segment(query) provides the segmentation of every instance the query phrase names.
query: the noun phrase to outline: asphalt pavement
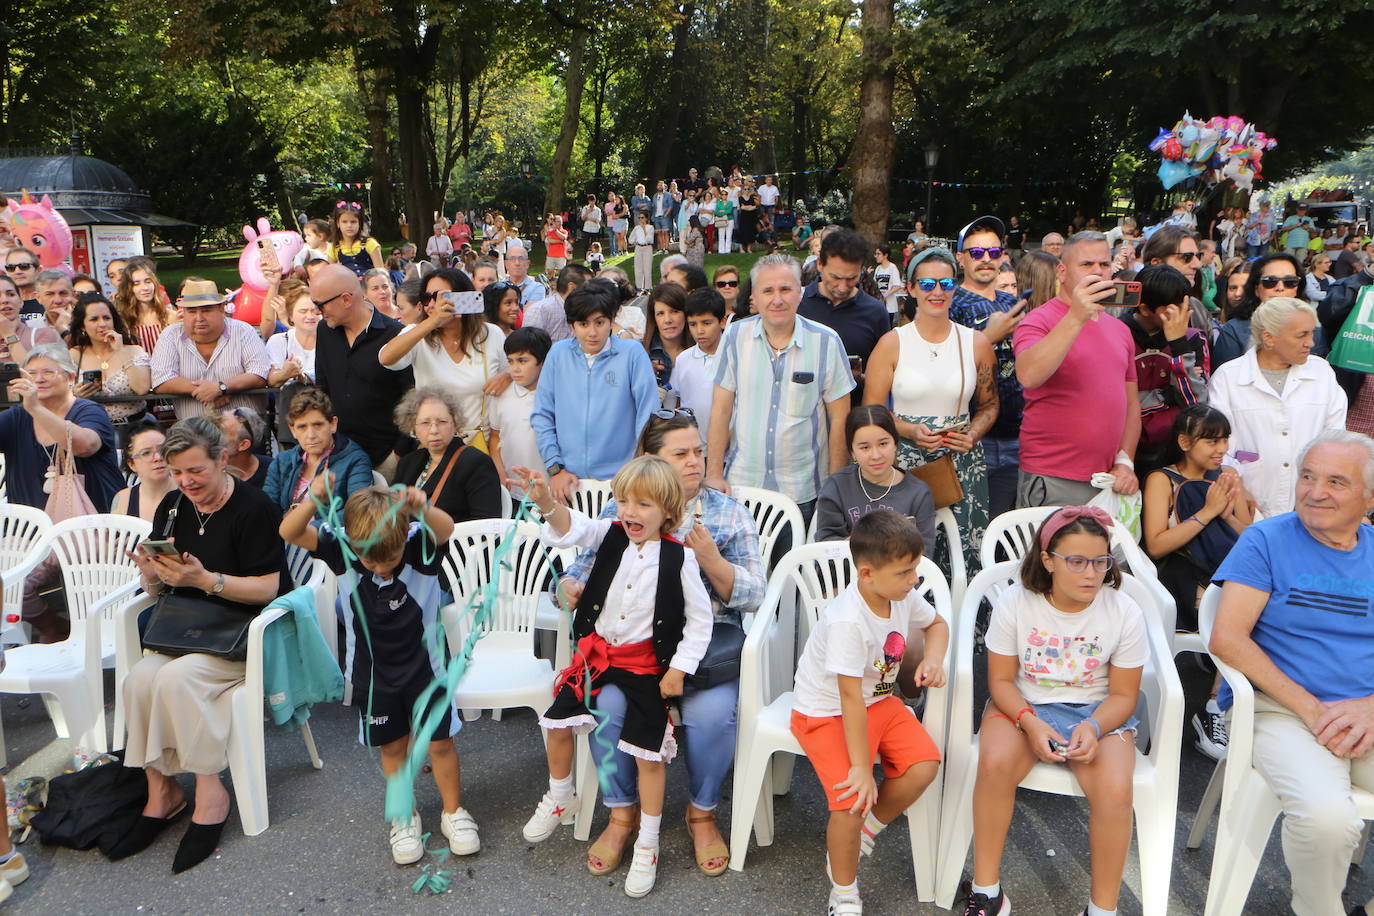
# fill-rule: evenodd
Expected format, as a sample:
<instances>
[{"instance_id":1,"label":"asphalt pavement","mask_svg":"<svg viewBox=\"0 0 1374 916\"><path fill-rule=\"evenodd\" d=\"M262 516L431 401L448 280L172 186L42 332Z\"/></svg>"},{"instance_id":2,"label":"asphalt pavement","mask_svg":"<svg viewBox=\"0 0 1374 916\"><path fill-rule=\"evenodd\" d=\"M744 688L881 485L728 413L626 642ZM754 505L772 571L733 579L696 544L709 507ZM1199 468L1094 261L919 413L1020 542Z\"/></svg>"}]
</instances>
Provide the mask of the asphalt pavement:
<instances>
[{"instance_id":1,"label":"asphalt pavement","mask_svg":"<svg viewBox=\"0 0 1374 916\"><path fill-rule=\"evenodd\" d=\"M266 745L271 827L258 837L244 837L236 813L230 818L220 850L211 860L177 877L169 869L184 819L139 856L113 864L98 853L42 847L35 837L21 846L33 875L2 908L14 913L82 914L339 914L452 913L566 916L573 914L822 914L826 903L823 799L809 764L799 760L790 792L775 801L776 842L770 847L751 846L745 871L710 879L696 870L682 813L687 800L682 760L671 764L659 878L647 899L632 901L621 890L627 865L607 878L594 878L584 868L587 844L574 840L569 826L538 847L524 842L519 831L547 785L535 715L525 710L466 723L457 740L463 768L464 805L479 823L483 847L477 856L448 860L453 886L438 896L411 893L421 867L392 864L382 812L384 782L374 756L356 743L357 718L351 707L317 707L311 722L325 768L313 771L300 736L268 728ZM1001 877L1018 915L1071 916L1084 907L1088 888L1087 815L1083 801L1021 791ZM1183 846L1212 767L1189 743L1184 748L1170 914L1202 913L1215 828L1196 853ZM868 914L937 914L945 911L916 901L904 818L881 835L874 856L861 865L860 884ZM56 740L39 698L5 696L0 704L12 773L59 772L71 749ZM1251 914L1286 914L1288 879L1275 830L1245 910ZM438 848L438 795L429 776L422 775L416 789L421 812ZM1132 849L1120 906L1123 916L1140 913L1138 864ZM1345 895L1351 906L1374 895L1370 873L1354 868ZM1185 682L1199 686L1207 676L1184 661ZM728 825L729 783L720 822ZM594 832L605 824L602 808Z\"/></svg>"}]
</instances>

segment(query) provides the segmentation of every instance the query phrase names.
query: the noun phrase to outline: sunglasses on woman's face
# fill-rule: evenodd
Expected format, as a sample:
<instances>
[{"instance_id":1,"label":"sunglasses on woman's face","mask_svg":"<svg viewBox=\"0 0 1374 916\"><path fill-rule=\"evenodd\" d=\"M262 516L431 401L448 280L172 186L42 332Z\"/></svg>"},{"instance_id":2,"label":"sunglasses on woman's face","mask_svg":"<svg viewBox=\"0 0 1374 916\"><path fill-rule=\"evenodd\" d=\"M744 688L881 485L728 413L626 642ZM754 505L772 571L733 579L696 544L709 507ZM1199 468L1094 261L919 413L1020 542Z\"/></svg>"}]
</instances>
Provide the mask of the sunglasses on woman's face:
<instances>
[{"instance_id":1,"label":"sunglasses on woman's face","mask_svg":"<svg viewBox=\"0 0 1374 916\"><path fill-rule=\"evenodd\" d=\"M738 288L740 280L736 279L734 280L724 280L716 281L715 284L716 288L720 289L729 288Z\"/></svg>"},{"instance_id":2,"label":"sunglasses on woman's face","mask_svg":"<svg viewBox=\"0 0 1374 916\"><path fill-rule=\"evenodd\" d=\"M1259 282L1265 289L1275 289L1281 284L1287 289L1296 289L1299 285L1300 281L1298 277L1294 276L1286 276L1268 275L1261 278Z\"/></svg>"},{"instance_id":3,"label":"sunglasses on woman's face","mask_svg":"<svg viewBox=\"0 0 1374 916\"><path fill-rule=\"evenodd\" d=\"M953 278L921 278L914 281L919 289L923 292L928 293L933 291L937 285L944 291L948 292L954 290L956 286L956 280Z\"/></svg>"}]
</instances>

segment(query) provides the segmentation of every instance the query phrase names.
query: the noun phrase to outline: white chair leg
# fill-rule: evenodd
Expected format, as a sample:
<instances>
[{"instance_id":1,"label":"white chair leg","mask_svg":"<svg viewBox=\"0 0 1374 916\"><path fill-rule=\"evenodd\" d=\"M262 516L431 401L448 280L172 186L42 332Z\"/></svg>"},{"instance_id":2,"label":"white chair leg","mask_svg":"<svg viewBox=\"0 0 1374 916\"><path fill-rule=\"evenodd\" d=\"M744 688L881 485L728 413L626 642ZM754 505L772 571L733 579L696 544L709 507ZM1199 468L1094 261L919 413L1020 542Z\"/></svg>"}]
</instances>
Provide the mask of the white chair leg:
<instances>
[{"instance_id":1,"label":"white chair leg","mask_svg":"<svg viewBox=\"0 0 1374 916\"><path fill-rule=\"evenodd\" d=\"M774 799L775 791L773 787L774 771L772 765L764 767L764 779L754 817L754 837L759 846L771 846L774 841ZM773 754L775 759L779 754Z\"/></svg>"},{"instance_id":2,"label":"white chair leg","mask_svg":"<svg viewBox=\"0 0 1374 916\"><path fill-rule=\"evenodd\" d=\"M473 721L480 718L483 710L477 709L464 709L460 711L464 721Z\"/></svg>"},{"instance_id":3,"label":"white chair leg","mask_svg":"<svg viewBox=\"0 0 1374 916\"><path fill-rule=\"evenodd\" d=\"M1225 775L1225 760L1217 763L1210 778L1194 818L1186 843L1187 849L1196 849L1200 846L1220 802Z\"/></svg>"},{"instance_id":4,"label":"white chair leg","mask_svg":"<svg viewBox=\"0 0 1374 916\"><path fill-rule=\"evenodd\" d=\"M1278 800L1260 779L1254 777L1239 798L1227 800L1219 825L1204 916L1240 916L1280 809Z\"/></svg>"},{"instance_id":5,"label":"white chair leg","mask_svg":"<svg viewBox=\"0 0 1374 916\"><path fill-rule=\"evenodd\" d=\"M111 748L115 750L123 748L126 743L123 699L121 687L117 682L115 689L115 701L113 717L113 725L111 737Z\"/></svg>"},{"instance_id":6,"label":"white chair leg","mask_svg":"<svg viewBox=\"0 0 1374 916\"><path fill-rule=\"evenodd\" d=\"M1370 833L1370 821L1365 821L1362 826L1361 836L1352 856L1352 864L1359 865L1363 862L1365 855Z\"/></svg>"},{"instance_id":7,"label":"white chair leg","mask_svg":"<svg viewBox=\"0 0 1374 916\"><path fill-rule=\"evenodd\" d=\"M7 754L4 739L3 724L2 717L0 717L0 768L6 767L8 764Z\"/></svg>"},{"instance_id":8,"label":"white chair leg","mask_svg":"<svg viewBox=\"0 0 1374 916\"><path fill-rule=\"evenodd\" d=\"M575 778L578 806L574 824L574 838L583 841L589 840L599 790L599 786L595 764L591 754L589 741L586 736L578 736L576 740L576 748L573 774Z\"/></svg>"},{"instance_id":9,"label":"white chair leg","mask_svg":"<svg viewBox=\"0 0 1374 916\"><path fill-rule=\"evenodd\" d=\"M244 834L255 837L265 831L269 823L265 765L262 749L262 708L247 709L247 690L238 688L233 698L229 741L227 750L231 776Z\"/></svg>"},{"instance_id":10,"label":"white chair leg","mask_svg":"<svg viewBox=\"0 0 1374 916\"><path fill-rule=\"evenodd\" d=\"M789 791L796 760L795 755L783 753L774 755L772 765L771 775L772 785L772 795L786 795Z\"/></svg>"},{"instance_id":11,"label":"white chair leg","mask_svg":"<svg viewBox=\"0 0 1374 916\"><path fill-rule=\"evenodd\" d=\"M52 694L44 692L39 694L45 706L47 712L52 722L58 738L70 738L74 736L69 727L69 716L73 709L65 709L60 699Z\"/></svg>"},{"instance_id":12,"label":"white chair leg","mask_svg":"<svg viewBox=\"0 0 1374 916\"><path fill-rule=\"evenodd\" d=\"M503 709L497 708L493 709L491 714L492 720L498 722L502 720Z\"/></svg>"},{"instance_id":13,"label":"white chair leg","mask_svg":"<svg viewBox=\"0 0 1374 916\"><path fill-rule=\"evenodd\" d=\"M947 768L945 780L945 790L939 825L940 830L935 889L935 901L938 908L947 909L952 907L971 844L973 828L972 817L972 795L977 765L970 764L960 768Z\"/></svg>"},{"instance_id":14,"label":"white chair leg","mask_svg":"<svg viewBox=\"0 0 1374 916\"><path fill-rule=\"evenodd\" d=\"M317 770L321 769L323 764L318 752L314 738L308 722L301 724L300 730L313 768Z\"/></svg>"},{"instance_id":15,"label":"white chair leg","mask_svg":"<svg viewBox=\"0 0 1374 916\"><path fill-rule=\"evenodd\" d=\"M751 834L754 826L756 811L761 802L770 763L768 759L750 759L746 749L744 756L736 759L732 800L730 847L730 870L743 871Z\"/></svg>"},{"instance_id":16,"label":"white chair leg","mask_svg":"<svg viewBox=\"0 0 1374 916\"><path fill-rule=\"evenodd\" d=\"M1137 847L1140 861L1140 897L1144 916L1166 916L1173 855L1173 842L1176 823L1175 808L1170 805L1166 811L1163 806L1155 802L1140 804L1135 810Z\"/></svg>"},{"instance_id":17,"label":"white chair leg","mask_svg":"<svg viewBox=\"0 0 1374 916\"><path fill-rule=\"evenodd\" d=\"M939 782L938 777L907 811L908 826L914 878L919 902L932 902L934 898L938 833L938 809L940 798Z\"/></svg>"}]
</instances>

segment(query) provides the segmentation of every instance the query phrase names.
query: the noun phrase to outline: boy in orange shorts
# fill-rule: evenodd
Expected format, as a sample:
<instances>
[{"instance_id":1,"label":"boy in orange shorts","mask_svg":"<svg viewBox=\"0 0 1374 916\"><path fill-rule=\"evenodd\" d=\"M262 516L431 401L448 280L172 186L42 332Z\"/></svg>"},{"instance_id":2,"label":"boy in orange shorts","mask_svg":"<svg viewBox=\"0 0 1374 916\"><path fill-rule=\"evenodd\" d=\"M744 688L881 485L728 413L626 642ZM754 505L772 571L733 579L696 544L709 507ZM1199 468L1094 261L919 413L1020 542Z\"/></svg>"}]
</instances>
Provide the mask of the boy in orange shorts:
<instances>
[{"instance_id":1,"label":"boy in orange shorts","mask_svg":"<svg viewBox=\"0 0 1374 916\"><path fill-rule=\"evenodd\" d=\"M791 728L816 771L828 800L827 861L832 884L828 912L833 916L858 916L863 913L856 875L860 854L870 853L877 834L915 801L936 776L941 754L914 714L893 692L912 627L924 631L925 654L915 671L916 686L940 687L946 682L942 663L949 638L948 625L923 598L913 594L924 543L915 522L889 509L875 509L857 521L848 540L858 579L830 603L811 632L797 668ZM880 788L876 785L871 760L880 757L885 778Z\"/></svg>"}]
</instances>

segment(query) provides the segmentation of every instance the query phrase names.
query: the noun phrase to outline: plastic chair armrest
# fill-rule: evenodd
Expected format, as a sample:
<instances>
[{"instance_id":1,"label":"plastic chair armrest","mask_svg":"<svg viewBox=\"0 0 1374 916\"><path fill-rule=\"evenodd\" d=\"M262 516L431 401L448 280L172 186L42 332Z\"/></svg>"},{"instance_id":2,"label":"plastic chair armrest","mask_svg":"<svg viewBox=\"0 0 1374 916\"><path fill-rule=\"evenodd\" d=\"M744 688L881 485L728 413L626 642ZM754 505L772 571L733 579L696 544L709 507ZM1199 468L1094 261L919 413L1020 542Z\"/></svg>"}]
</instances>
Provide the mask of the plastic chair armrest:
<instances>
[{"instance_id":1,"label":"plastic chair armrest","mask_svg":"<svg viewBox=\"0 0 1374 916\"><path fill-rule=\"evenodd\" d=\"M270 604L251 621L248 631L248 637L245 676L245 686L256 696L263 696L263 646L264 632L268 626L290 613L288 609Z\"/></svg>"}]
</instances>

